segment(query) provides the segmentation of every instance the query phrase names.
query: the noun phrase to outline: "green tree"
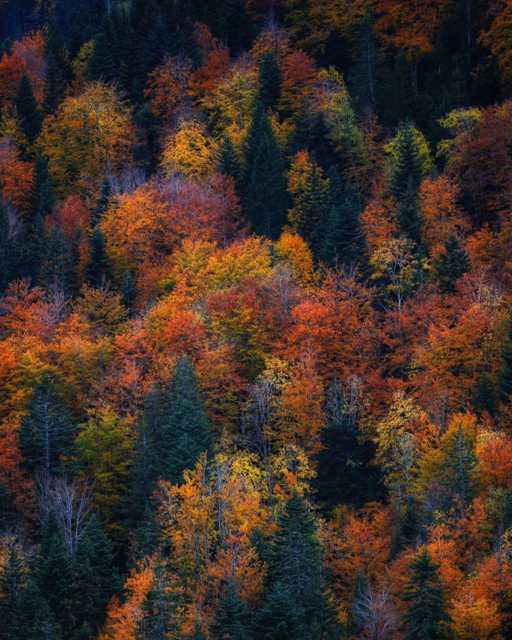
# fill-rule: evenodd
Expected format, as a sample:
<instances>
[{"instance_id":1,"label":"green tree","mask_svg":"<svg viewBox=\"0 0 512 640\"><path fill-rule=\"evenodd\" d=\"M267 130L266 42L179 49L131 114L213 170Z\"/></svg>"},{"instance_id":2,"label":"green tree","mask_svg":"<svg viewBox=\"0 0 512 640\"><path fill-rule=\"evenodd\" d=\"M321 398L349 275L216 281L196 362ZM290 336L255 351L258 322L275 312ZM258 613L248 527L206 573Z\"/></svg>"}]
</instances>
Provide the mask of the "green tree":
<instances>
[{"instance_id":1,"label":"green tree","mask_svg":"<svg viewBox=\"0 0 512 640\"><path fill-rule=\"evenodd\" d=\"M405 635L405 640L447 640L453 637L450 628L451 621L448 614L443 589L438 574L438 568L432 561L429 554L425 552L418 556L411 565L413 573L410 584L402 597L410 605L404 617Z\"/></svg>"},{"instance_id":2,"label":"green tree","mask_svg":"<svg viewBox=\"0 0 512 640\"><path fill-rule=\"evenodd\" d=\"M288 202L282 154L273 132L270 120L265 111L262 103L258 101L255 107L248 137L246 156L246 176L243 202L245 212L255 232L273 239L278 237L285 222Z\"/></svg>"},{"instance_id":3,"label":"green tree","mask_svg":"<svg viewBox=\"0 0 512 640\"><path fill-rule=\"evenodd\" d=\"M255 637L252 632L252 626L250 612L246 604L233 587L227 586L217 606L214 621L210 630L213 640L251 640Z\"/></svg>"},{"instance_id":4,"label":"green tree","mask_svg":"<svg viewBox=\"0 0 512 640\"><path fill-rule=\"evenodd\" d=\"M50 377L46 374L34 389L25 415L22 420L19 437L21 450L25 466L32 471L38 470L48 474L57 473L60 468L60 459L62 455L70 450L75 429L69 414L64 405L61 395Z\"/></svg>"},{"instance_id":5,"label":"green tree","mask_svg":"<svg viewBox=\"0 0 512 640\"><path fill-rule=\"evenodd\" d=\"M505 340L502 349L502 364L499 376L499 392L501 400L505 402L510 402L512 398L512 311L511 311L506 321L506 331Z\"/></svg>"},{"instance_id":6,"label":"green tree","mask_svg":"<svg viewBox=\"0 0 512 640\"><path fill-rule=\"evenodd\" d=\"M57 225L53 225L45 235L44 239L43 252L39 272L39 281L43 286L48 287L56 285L61 288L63 292L69 295L75 292L77 288L77 263L78 257L73 251L73 243L70 243L66 238L61 227Z\"/></svg>"},{"instance_id":7,"label":"green tree","mask_svg":"<svg viewBox=\"0 0 512 640\"><path fill-rule=\"evenodd\" d=\"M42 123L42 117L36 100L33 93L32 86L28 77L24 75L21 80L17 94L15 98L15 105L17 114L22 130L30 144L33 144L40 132Z\"/></svg>"},{"instance_id":8,"label":"green tree","mask_svg":"<svg viewBox=\"0 0 512 640\"><path fill-rule=\"evenodd\" d=\"M183 357L178 360L168 393L166 413L162 419L161 438L159 445L159 477L175 483L180 481L184 470L193 468L202 452L209 450L211 445L211 430L209 421L205 411L203 401L192 362L189 357Z\"/></svg>"},{"instance_id":9,"label":"green tree","mask_svg":"<svg viewBox=\"0 0 512 640\"><path fill-rule=\"evenodd\" d=\"M270 51L264 57L259 68L259 99L265 109L276 109L281 96L282 75L274 53Z\"/></svg>"},{"instance_id":10,"label":"green tree","mask_svg":"<svg viewBox=\"0 0 512 640\"><path fill-rule=\"evenodd\" d=\"M107 210L109 205L110 198L112 194L110 183L108 180L105 180L102 185L101 190L94 209L92 215L92 223L95 227L101 220L104 214Z\"/></svg>"},{"instance_id":11,"label":"green tree","mask_svg":"<svg viewBox=\"0 0 512 640\"><path fill-rule=\"evenodd\" d=\"M444 246L444 251L439 257L435 265L436 275L440 288L443 293L453 293L455 289L455 285L458 279L468 272L470 267L468 256L456 237L452 235L449 237Z\"/></svg>"},{"instance_id":12,"label":"green tree","mask_svg":"<svg viewBox=\"0 0 512 640\"><path fill-rule=\"evenodd\" d=\"M45 49L47 65L46 80L46 95L44 105L45 113L54 113L64 96L67 86L71 80L72 74L67 51L63 40L61 36L59 27L52 18L47 31Z\"/></svg>"},{"instance_id":13,"label":"green tree","mask_svg":"<svg viewBox=\"0 0 512 640\"><path fill-rule=\"evenodd\" d=\"M223 140L219 154L219 168L220 172L233 178L237 192L240 193L242 188L242 182L243 174L239 157L229 136L226 135Z\"/></svg>"},{"instance_id":14,"label":"green tree","mask_svg":"<svg viewBox=\"0 0 512 640\"><path fill-rule=\"evenodd\" d=\"M322 637L336 638L334 630L327 636L331 616L324 593L325 587L322 566L322 557L320 545L316 533L315 523L307 505L302 497L295 495L288 502L278 522L279 527L277 533L271 539L269 548L264 553L268 568L266 595L257 623L257 637L267 640L283 640L291 638L300 638L304 640L316 640Z\"/></svg>"},{"instance_id":15,"label":"green tree","mask_svg":"<svg viewBox=\"0 0 512 640\"><path fill-rule=\"evenodd\" d=\"M92 232L90 238L90 248L89 261L86 268L86 279L87 283L94 287L98 287L105 286L111 277L111 268L109 259L106 251L104 235L100 228L96 227Z\"/></svg>"}]
</instances>

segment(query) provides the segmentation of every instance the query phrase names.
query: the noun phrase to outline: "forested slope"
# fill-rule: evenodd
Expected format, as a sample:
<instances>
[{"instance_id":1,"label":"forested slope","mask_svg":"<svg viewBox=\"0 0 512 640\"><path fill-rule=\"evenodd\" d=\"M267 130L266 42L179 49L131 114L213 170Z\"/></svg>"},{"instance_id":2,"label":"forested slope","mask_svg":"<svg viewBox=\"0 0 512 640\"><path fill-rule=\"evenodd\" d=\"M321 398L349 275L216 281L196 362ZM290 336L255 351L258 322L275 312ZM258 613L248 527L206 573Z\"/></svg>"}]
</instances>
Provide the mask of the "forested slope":
<instances>
[{"instance_id":1,"label":"forested slope","mask_svg":"<svg viewBox=\"0 0 512 640\"><path fill-rule=\"evenodd\" d=\"M0 0L0 640L506 640L512 637L512 102L512 3L508 0L145 0Z\"/></svg>"}]
</instances>

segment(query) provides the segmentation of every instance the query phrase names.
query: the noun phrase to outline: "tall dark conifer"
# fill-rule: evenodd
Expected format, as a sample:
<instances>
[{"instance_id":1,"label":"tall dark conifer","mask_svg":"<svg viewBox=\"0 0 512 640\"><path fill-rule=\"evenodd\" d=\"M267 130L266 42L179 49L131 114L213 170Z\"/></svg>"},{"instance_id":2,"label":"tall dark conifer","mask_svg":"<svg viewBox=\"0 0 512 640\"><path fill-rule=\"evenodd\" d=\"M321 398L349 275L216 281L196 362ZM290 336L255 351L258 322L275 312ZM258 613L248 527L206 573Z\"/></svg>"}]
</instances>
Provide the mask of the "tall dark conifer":
<instances>
[{"instance_id":1,"label":"tall dark conifer","mask_svg":"<svg viewBox=\"0 0 512 640\"><path fill-rule=\"evenodd\" d=\"M17 114L21 128L29 143L33 144L40 132L42 123L42 117L36 100L33 93L32 86L28 77L24 75L21 80L17 94L15 98L15 105Z\"/></svg>"}]
</instances>

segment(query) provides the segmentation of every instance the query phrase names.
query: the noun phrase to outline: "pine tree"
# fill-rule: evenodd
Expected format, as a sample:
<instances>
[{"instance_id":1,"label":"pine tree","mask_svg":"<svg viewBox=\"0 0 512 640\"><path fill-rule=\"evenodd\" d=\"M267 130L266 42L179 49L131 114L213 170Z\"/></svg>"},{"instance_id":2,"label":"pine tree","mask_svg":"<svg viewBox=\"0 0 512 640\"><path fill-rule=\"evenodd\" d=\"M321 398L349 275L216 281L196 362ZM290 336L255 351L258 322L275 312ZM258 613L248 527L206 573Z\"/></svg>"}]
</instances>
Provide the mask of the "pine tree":
<instances>
[{"instance_id":1,"label":"pine tree","mask_svg":"<svg viewBox=\"0 0 512 640\"><path fill-rule=\"evenodd\" d=\"M87 283L94 287L100 287L105 285L111 279L111 271L110 262L106 252L105 245L104 235L100 228L96 227L93 231L90 237L90 248L89 261L86 268L86 279Z\"/></svg>"},{"instance_id":2,"label":"pine tree","mask_svg":"<svg viewBox=\"0 0 512 640\"><path fill-rule=\"evenodd\" d=\"M92 225L95 227L101 220L105 212L107 211L112 190L111 189L110 183L108 180L104 180L101 189L100 194L96 202L96 205L93 211L92 216Z\"/></svg>"},{"instance_id":3,"label":"pine tree","mask_svg":"<svg viewBox=\"0 0 512 640\"><path fill-rule=\"evenodd\" d=\"M264 57L259 68L259 99L265 109L271 109L275 110L279 103L281 93L282 79L282 75L273 52L268 52Z\"/></svg>"},{"instance_id":4,"label":"pine tree","mask_svg":"<svg viewBox=\"0 0 512 640\"><path fill-rule=\"evenodd\" d=\"M502 349L502 364L499 376L499 391L500 399L504 402L510 402L512 399L512 312L510 312L506 322L506 334L504 343Z\"/></svg>"},{"instance_id":5,"label":"pine tree","mask_svg":"<svg viewBox=\"0 0 512 640\"><path fill-rule=\"evenodd\" d=\"M331 266L342 263L351 266L357 265L361 268L365 268L367 251L364 233L360 220L362 205L360 199L349 186L343 187L340 183L339 179L336 175L331 181L330 209L323 229L320 256L321 260Z\"/></svg>"},{"instance_id":6,"label":"pine tree","mask_svg":"<svg viewBox=\"0 0 512 640\"><path fill-rule=\"evenodd\" d=\"M24 637L27 630L27 625L25 619L27 613L24 609L24 593L26 588L27 572L17 544L13 542L8 547L5 564L0 573L0 640L18 640Z\"/></svg>"},{"instance_id":7,"label":"pine tree","mask_svg":"<svg viewBox=\"0 0 512 640\"><path fill-rule=\"evenodd\" d=\"M68 58L68 54L64 43L61 37L59 28L54 19L52 19L48 28L45 46L46 59L47 63L46 80L46 95L44 103L44 108L47 113L54 113L64 96L67 86L72 78L72 73Z\"/></svg>"},{"instance_id":8,"label":"pine tree","mask_svg":"<svg viewBox=\"0 0 512 640\"><path fill-rule=\"evenodd\" d=\"M251 622L250 613L246 604L233 587L228 586L222 596L217 606L214 621L210 630L212 635L212 640L251 640L254 638L251 627Z\"/></svg>"},{"instance_id":9,"label":"pine tree","mask_svg":"<svg viewBox=\"0 0 512 640\"><path fill-rule=\"evenodd\" d=\"M33 144L40 132L42 123L42 117L36 100L33 93L31 83L27 76L24 75L21 80L17 94L15 98L15 105L17 114L22 130L30 144Z\"/></svg>"},{"instance_id":10,"label":"pine tree","mask_svg":"<svg viewBox=\"0 0 512 640\"><path fill-rule=\"evenodd\" d=\"M458 279L468 272L470 267L468 256L456 237L452 235L449 237L444 246L444 251L439 257L435 265L436 271L436 275L440 288L443 293L453 293L455 290L455 285Z\"/></svg>"},{"instance_id":11,"label":"pine tree","mask_svg":"<svg viewBox=\"0 0 512 640\"><path fill-rule=\"evenodd\" d=\"M315 640L324 636L330 625L330 612L324 593L324 584L321 549L316 534L315 522L303 498L295 495L288 502L278 522L279 528L271 540L265 559L268 565L268 574L265 600L257 622L258 637L267 640L284 640L288 638L300 638L304 640ZM336 638L333 628L329 637Z\"/></svg>"},{"instance_id":12,"label":"pine tree","mask_svg":"<svg viewBox=\"0 0 512 640\"><path fill-rule=\"evenodd\" d=\"M168 576L162 564L158 564L155 569L155 573L152 585L143 605L143 614L137 626L137 639L142 640L160 640L164 638L178 637L175 621L176 618L175 613L178 602L177 596L168 590Z\"/></svg>"},{"instance_id":13,"label":"pine tree","mask_svg":"<svg viewBox=\"0 0 512 640\"><path fill-rule=\"evenodd\" d=\"M288 202L284 172L284 164L279 146L274 136L271 124L262 104L258 101L255 107L251 126L248 137L246 160L246 177L243 201L245 212L255 232L273 239L278 237L285 222Z\"/></svg>"},{"instance_id":14,"label":"pine tree","mask_svg":"<svg viewBox=\"0 0 512 640\"><path fill-rule=\"evenodd\" d=\"M432 561L429 554L425 552L418 556L411 565L413 573L411 582L402 598L409 604L409 608L404 617L405 629L405 640L447 640L453 637L450 630L451 621L447 612L445 598L439 577L437 567Z\"/></svg>"},{"instance_id":15,"label":"pine tree","mask_svg":"<svg viewBox=\"0 0 512 640\"><path fill-rule=\"evenodd\" d=\"M72 245L66 238L60 226L54 224L44 237L43 252L39 274L39 280L42 285L46 287L57 286L66 294L70 295L77 290L77 278L75 258L72 251Z\"/></svg>"},{"instance_id":16,"label":"pine tree","mask_svg":"<svg viewBox=\"0 0 512 640\"><path fill-rule=\"evenodd\" d=\"M74 428L70 417L64 406L62 398L48 374L44 376L34 389L28 407L27 415L22 419L20 431L20 446L25 466L32 471L39 470L47 474L56 473L59 469L59 460L61 455L67 451L71 445Z\"/></svg>"},{"instance_id":17,"label":"pine tree","mask_svg":"<svg viewBox=\"0 0 512 640\"><path fill-rule=\"evenodd\" d=\"M136 281L136 272L132 269L126 269L124 272L121 284L121 292L123 305L125 306L128 311L131 311L135 303L136 299L137 292Z\"/></svg>"},{"instance_id":18,"label":"pine tree","mask_svg":"<svg viewBox=\"0 0 512 640\"><path fill-rule=\"evenodd\" d=\"M242 187L242 178L243 176L239 158L229 136L226 135L223 140L220 150L219 159L219 169L222 174L232 177L234 182L237 193L240 194Z\"/></svg>"},{"instance_id":19,"label":"pine tree","mask_svg":"<svg viewBox=\"0 0 512 640\"><path fill-rule=\"evenodd\" d=\"M323 448L318 456L318 473L314 483L319 502L325 509L330 510L340 504L349 504L358 507L368 502L377 500L382 492L381 481L377 468L370 465L375 453L373 444L367 441L363 441L358 426L357 408L347 406L339 382L334 380L329 390L326 409L328 422L321 436Z\"/></svg>"},{"instance_id":20,"label":"pine tree","mask_svg":"<svg viewBox=\"0 0 512 640\"><path fill-rule=\"evenodd\" d=\"M38 155L36 159L34 171L34 178L31 197L31 216L34 221L38 217L45 218L52 210L55 200L52 182L48 170L48 160L42 155Z\"/></svg>"},{"instance_id":21,"label":"pine tree","mask_svg":"<svg viewBox=\"0 0 512 640\"><path fill-rule=\"evenodd\" d=\"M162 428L161 439L159 443L159 477L175 483L180 481L184 470L193 468L202 452L210 450L211 440L211 433L209 421L205 411L201 394L192 362L189 357L182 357L178 361L167 395L167 405L166 414L162 420Z\"/></svg>"},{"instance_id":22,"label":"pine tree","mask_svg":"<svg viewBox=\"0 0 512 640\"><path fill-rule=\"evenodd\" d=\"M411 123L407 122L400 127L397 137L396 152L391 175L390 189L397 202L397 221L403 233L419 245L421 241L421 222L418 199L418 191L423 173L422 161L418 144L415 135L415 129Z\"/></svg>"}]
</instances>

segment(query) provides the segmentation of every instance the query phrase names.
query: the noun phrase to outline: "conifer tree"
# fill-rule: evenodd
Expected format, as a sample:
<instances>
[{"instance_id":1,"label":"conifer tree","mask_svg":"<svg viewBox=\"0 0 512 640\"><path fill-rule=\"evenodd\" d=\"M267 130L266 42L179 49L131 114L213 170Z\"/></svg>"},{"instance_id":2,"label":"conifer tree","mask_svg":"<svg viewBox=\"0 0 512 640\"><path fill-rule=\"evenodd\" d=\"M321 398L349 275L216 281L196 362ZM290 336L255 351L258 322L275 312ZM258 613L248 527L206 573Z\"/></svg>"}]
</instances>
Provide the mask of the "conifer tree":
<instances>
[{"instance_id":1,"label":"conifer tree","mask_svg":"<svg viewBox=\"0 0 512 640\"><path fill-rule=\"evenodd\" d=\"M405 640L447 640L453 637L450 630L451 621L448 614L442 586L438 574L438 568L432 561L428 553L424 552L415 559L411 566L413 573L411 582L403 596L404 600L409 604L409 608L404 617L405 633Z\"/></svg>"},{"instance_id":2,"label":"conifer tree","mask_svg":"<svg viewBox=\"0 0 512 640\"><path fill-rule=\"evenodd\" d=\"M58 26L53 18L50 22L47 32L45 47L47 65L46 78L46 95L44 103L44 108L47 113L54 113L64 96L66 88L70 81L72 76L71 68L69 63L67 51Z\"/></svg>"},{"instance_id":3,"label":"conifer tree","mask_svg":"<svg viewBox=\"0 0 512 640\"><path fill-rule=\"evenodd\" d=\"M123 274L121 285L121 292L122 300L123 304L130 313L135 303L137 291L136 284L136 275L134 269L126 269Z\"/></svg>"},{"instance_id":4,"label":"conifer tree","mask_svg":"<svg viewBox=\"0 0 512 640\"><path fill-rule=\"evenodd\" d=\"M499 391L500 399L504 402L508 402L512 401L512 312L510 312L506 322L506 329L505 340L502 349L502 364L499 376Z\"/></svg>"},{"instance_id":5,"label":"conifer tree","mask_svg":"<svg viewBox=\"0 0 512 640\"><path fill-rule=\"evenodd\" d=\"M159 477L175 483L180 481L184 470L193 468L201 454L210 449L211 441L211 434L209 421L204 408L201 393L199 388L192 361L187 357L183 357L178 360L168 393L166 413L162 420L162 428L161 439L159 443L160 471Z\"/></svg>"},{"instance_id":6,"label":"conifer tree","mask_svg":"<svg viewBox=\"0 0 512 640\"><path fill-rule=\"evenodd\" d=\"M278 105L281 95L282 75L273 52L268 52L264 57L259 68L259 99L265 109L271 109L275 110Z\"/></svg>"},{"instance_id":7,"label":"conifer tree","mask_svg":"<svg viewBox=\"0 0 512 640\"><path fill-rule=\"evenodd\" d=\"M411 122L407 122L400 127L396 139L396 150L391 174L390 189L397 202L397 219L399 226L403 233L417 244L421 245L421 222L418 199L418 191L424 170L418 142L415 136L415 130Z\"/></svg>"},{"instance_id":8,"label":"conifer tree","mask_svg":"<svg viewBox=\"0 0 512 640\"><path fill-rule=\"evenodd\" d=\"M253 118L248 138L246 158L246 176L243 203L246 214L255 232L273 239L277 238L286 220L286 214L288 202L284 172L284 164L279 146L275 138L270 121L261 102L258 101L254 109Z\"/></svg>"},{"instance_id":9,"label":"conifer tree","mask_svg":"<svg viewBox=\"0 0 512 640\"><path fill-rule=\"evenodd\" d=\"M337 175L331 181L330 207L322 231L322 241L320 255L322 261L332 266L336 264L345 264L351 266L356 265L364 269L366 261L367 249L363 230L361 226L360 217L362 207L360 199L349 186L342 186Z\"/></svg>"},{"instance_id":10,"label":"conifer tree","mask_svg":"<svg viewBox=\"0 0 512 640\"><path fill-rule=\"evenodd\" d=\"M24 75L21 80L15 100L15 105L17 114L22 130L30 144L33 144L40 132L42 123L42 117L36 100L33 93L32 86L28 77Z\"/></svg>"},{"instance_id":11,"label":"conifer tree","mask_svg":"<svg viewBox=\"0 0 512 640\"><path fill-rule=\"evenodd\" d=\"M449 237L444 246L444 252L439 257L436 263L436 275L440 288L443 293L453 293L455 289L455 285L458 279L464 275L470 269L469 258L456 237L452 235Z\"/></svg>"},{"instance_id":12,"label":"conifer tree","mask_svg":"<svg viewBox=\"0 0 512 640\"><path fill-rule=\"evenodd\" d=\"M107 211L111 194L111 188L110 183L107 179L103 182L99 196L96 202L96 205L92 214L92 223L95 227L101 220L105 212Z\"/></svg>"},{"instance_id":13,"label":"conifer tree","mask_svg":"<svg viewBox=\"0 0 512 640\"><path fill-rule=\"evenodd\" d=\"M238 194L241 194L242 184L242 169L240 165L240 161L230 137L226 135L223 140L220 150L219 157L219 171L225 175L232 177Z\"/></svg>"},{"instance_id":14,"label":"conifer tree","mask_svg":"<svg viewBox=\"0 0 512 640\"><path fill-rule=\"evenodd\" d=\"M210 630L212 635L213 640L252 640L254 637L252 631L252 627L250 613L246 604L232 586L228 585L225 590L219 602L215 615L214 621Z\"/></svg>"},{"instance_id":15,"label":"conifer tree","mask_svg":"<svg viewBox=\"0 0 512 640\"><path fill-rule=\"evenodd\" d=\"M106 253L104 235L100 228L96 227L93 231L90 237L90 252L89 261L86 270L86 279L89 284L94 287L100 287L105 285L111 278L111 271L110 262Z\"/></svg>"},{"instance_id":16,"label":"conifer tree","mask_svg":"<svg viewBox=\"0 0 512 640\"><path fill-rule=\"evenodd\" d=\"M324 593L324 582L321 549L316 534L315 522L303 498L295 494L288 502L283 513L279 519L279 529L271 540L266 559L268 566L268 579L265 601L257 622L257 637L266 640L283 640L287 638L300 638L304 640L315 640L324 636L330 624L329 608ZM329 637L335 638L334 629Z\"/></svg>"},{"instance_id":17,"label":"conifer tree","mask_svg":"<svg viewBox=\"0 0 512 640\"><path fill-rule=\"evenodd\" d=\"M20 445L25 466L32 471L39 470L46 474L56 473L59 469L60 456L70 448L75 428L65 407L61 396L52 380L48 375L44 375L34 389L28 407L27 413L22 420L20 431Z\"/></svg>"},{"instance_id":18,"label":"conifer tree","mask_svg":"<svg viewBox=\"0 0 512 640\"><path fill-rule=\"evenodd\" d=\"M61 228L57 225L53 225L44 237L43 252L39 275L39 280L44 287L57 286L66 294L71 294L77 289L77 281L76 266L73 253L73 244L67 240Z\"/></svg>"},{"instance_id":19,"label":"conifer tree","mask_svg":"<svg viewBox=\"0 0 512 640\"><path fill-rule=\"evenodd\" d=\"M362 441L358 423L357 407L348 407L345 401L340 383L335 379L329 389L326 407L328 422L321 436L323 447L318 456L318 473L314 483L319 502L324 508L329 510L340 504L349 504L360 506L367 502L376 500L381 492L380 479L376 466L369 466L374 456L374 447L371 443Z\"/></svg>"}]
</instances>

